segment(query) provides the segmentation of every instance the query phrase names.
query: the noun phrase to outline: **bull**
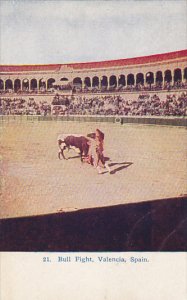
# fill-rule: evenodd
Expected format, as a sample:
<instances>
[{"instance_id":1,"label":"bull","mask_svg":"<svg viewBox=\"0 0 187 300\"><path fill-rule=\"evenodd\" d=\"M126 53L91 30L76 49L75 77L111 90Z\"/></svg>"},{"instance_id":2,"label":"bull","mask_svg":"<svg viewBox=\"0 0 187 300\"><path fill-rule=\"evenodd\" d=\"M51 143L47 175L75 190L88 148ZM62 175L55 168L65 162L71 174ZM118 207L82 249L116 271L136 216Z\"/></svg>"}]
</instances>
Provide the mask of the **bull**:
<instances>
[{"instance_id":1,"label":"bull","mask_svg":"<svg viewBox=\"0 0 187 300\"><path fill-rule=\"evenodd\" d=\"M58 142L59 151L58 155L59 159L60 159L62 155L63 159L66 159L64 155L64 150L68 148L68 152L70 149L74 149L76 152L78 151L80 155L81 159L81 163L83 160L83 156L87 156L88 155L89 147L88 142L90 141L85 136L76 134L63 134L59 135L57 140Z\"/></svg>"}]
</instances>

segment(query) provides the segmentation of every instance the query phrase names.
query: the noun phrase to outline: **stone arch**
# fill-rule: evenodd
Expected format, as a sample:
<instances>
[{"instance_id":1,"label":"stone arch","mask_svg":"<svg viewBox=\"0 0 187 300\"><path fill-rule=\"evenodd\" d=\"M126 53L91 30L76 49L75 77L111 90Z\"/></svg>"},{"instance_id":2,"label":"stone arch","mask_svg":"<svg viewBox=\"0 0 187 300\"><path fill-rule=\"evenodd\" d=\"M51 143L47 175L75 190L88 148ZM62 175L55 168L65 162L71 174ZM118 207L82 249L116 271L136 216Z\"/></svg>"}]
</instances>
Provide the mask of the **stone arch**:
<instances>
[{"instance_id":1,"label":"stone arch","mask_svg":"<svg viewBox=\"0 0 187 300\"><path fill-rule=\"evenodd\" d=\"M0 81L0 90L4 90L4 82L1 78Z\"/></svg>"},{"instance_id":2,"label":"stone arch","mask_svg":"<svg viewBox=\"0 0 187 300\"><path fill-rule=\"evenodd\" d=\"M24 91L29 90L29 80L26 78L22 80L22 90Z\"/></svg>"},{"instance_id":3,"label":"stone arch","mask_svg":"<svg viewBox=\"0 0 187 300\"><path fill-rule=\"evenodd\" d=\"M30 85L30 89L32 90L36 90L38 87L37 80L33 78L32 80L31 78Z\"/></svg>"},{"instance_id":4,"label":"stone arch","mask_svg":"<svg viewBox=\"0 0 187 300\"><path fill-rule=\"evenodd\" d=\"M146 83L150 85L154 83L154 76L153 72L147 72L146 75Z\"/></svg>"},{"instance_id":5,"label":"stone arch","mask_svg":"<svg viewBox=\"0 0 187 300\"><path fill-rule=\"evenodd\" d=\"M101 81L101 87L108 87L108 80L107 76L102 76Z\"/></svg>"},{"instance_id":6,"label":"stone arch","mask_svg":"<svg viewBox=\"0 0 187 300\"><path fill-rule=\"evenodd\" d=\"M135 75L131 73L127 75L127 85L134 85L135 81L134 76Z\"/></svg>"},{"instance_id":7,"label":"stone arch","mask_svg":"<svg viewBox=\"0 0 187 300\"><path fill-rule=\"evenodd\" d=\"M180 68L178 68L174 70L174 82L182 81L182 73Z\"/></svg>"},{"instance_id":8,"label":"stone arch","mask_svg":"<svg viewBox=\"0 0 187 300\"><path fill-rule=\"evenodd\" d=\"M112 86L116 87L117 85L117 79L115 75L111 75L109 79L109 85Z\"/></svg>"},{"instance_id":9,"label":"stone arch","mask_svg":"<svg viewBox=\"0 0 187 300\"><path fill-rule=\"evenodd\" d=\"M39 89L46 89L46 82L42 77L39 81Z\"/></svg>"},{"instance_id":10,"label":"stone arch","mask_svg":"<svg viewBox=\"0 0 187 300\"><path fill-rule=\"evenodd\" d=\"M144 74L142 73L138 73L136 76L136 84L142 84L143 86L144 82Z\"/></svg>"},{"instance_id":11,"label":"stone arch","mask_svg":"<svg viewBox=\"0 0 187 300\"><path fill-rule=\"evenodd\" d=\"M164 76L164 81L167 82L171 82L172 81L172 77L171 70L166 70L164 74L165 78Z\"/></svg>"},{"instance_id":12,"label":"stone arch","mask_svg":"<svg viewBox=\"0 0 187 300\"><path fill-rule=\"evenodd\" d=\"M119 85L121 86L125 86L126 84L125 74L124 76L122 73L119 77L118 82Z\"/></svg>"},{"instance_id":13,"label":"stone arch","mask_svg":"<svg viewBox=\"0 0 187 300\"><path fill-rule=\"evenodd\" d=\"M92 79L92 86L95 87L99 87L99 78L96 76L95 75Z\"/></svg>"},{"instance_id":14,"label":"stone arch","mask_svg":"<svg viewBox=\"0 0 187 300\"><path fill-rule=\"evenodd\" d=\"M12 91L13 89L13 84L12 80L8 79L5 81L5 90L11 89Z\"/></svg>"},{"instance_id":15,"label":"stone arch","mask_svg":"<svg viewBox=\"0 0 187 300\"><path fill-rule=\"evenodd\" d=\"M55 79L53 78L49 78L47 81L47 89L48 89L52 88L54 83L55 83Z\"/></svg>"},{"instance_id":16,"label":"stone arch","mask_svg":"<svg viewBox=\"0 0 187 300\"><path fill-rule=\"evenodd\" d=\"M66 83L70 80L68 78L64 77L63 77L59 80L65 83L63 84L68 84Z\"/></svg>"},{"instance_id":17,"label":"stone arch","mask_svg":"<svg viewBox=\"0 0 187 300\"><path fill-rule=\"evenodd\" d=\"M80 86L78 87L82 86L82 79L79 77L77 77L73 79L73 85L76 86Z\"/></svg>"},{"instance_id":18,"label":"stone arch","mask_svg":"<svg viewBox=\"0 0 187 300\"><path fill-rule=\"evenodd\" d=\"M21 80L20 79L16 79L14 82L14 91L17 92L20 90L21 90Z\"/></svg>"},{"instance_id":19,"label":"stone arch","mask_svg":"<svg viewBox=\"0 0 187 300\"><path fill-rule=\"evenodd\" d=\"M156 74L156 82L158 83L162 83L163 81L163 76L162 71L157 71Z\"/></svg>"},{"instance_id":20,"label":"stone arch","mask_svg":"<svg viewBox=\"0 0 187 300\"><path fill-rule=\"evenodd\" d=\"M184 70L184 74L183 72L184 76L184 80L187 80L187 66Z\"/></svg>"},{"instance_id":21,"label":"stone arch","mask_svg":"<svg viewBox=\"0 0 187 300\"><path fill-rule=\"evenodd\" d=\"M63 87L67 86L65 87L69 86L70 88L71 85L68 78L66 77L62 77L60 80L61 86L65 86Z\"/></svg>"},{"instance_id":22,"label":"stone arch","mask_svg":"<svg viewBox=\"0 0 187 300\"><path fill-rule=\"evenodd\" d=\"M86 77L84 80L84 83L85 87L91 87L91 81L90 77Z\"/></svg>"}]
</instances>

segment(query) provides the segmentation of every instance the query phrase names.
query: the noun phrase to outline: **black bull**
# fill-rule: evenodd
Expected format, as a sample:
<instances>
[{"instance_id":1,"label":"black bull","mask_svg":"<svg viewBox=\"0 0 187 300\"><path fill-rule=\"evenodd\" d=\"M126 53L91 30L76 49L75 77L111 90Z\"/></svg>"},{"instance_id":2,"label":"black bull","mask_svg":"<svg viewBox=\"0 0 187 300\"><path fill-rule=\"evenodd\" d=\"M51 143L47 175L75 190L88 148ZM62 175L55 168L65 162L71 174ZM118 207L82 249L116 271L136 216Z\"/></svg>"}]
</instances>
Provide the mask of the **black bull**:
<instances>
[{"instance_id":1,"label":"black bull","mask_svg":"<svg viewBox=\"0 0 187 300\"><path fill-rule=\"evenodd\" d=\"M65 136L61 135L58 139L58 145L60 150L58 155L60 160L60 158L61 154L63 158L66 159L64 155L64 150L67 149L76 148L78 149L80 153L81 161L83 161L83 156L87 156L88 155L89 147L88 143L89 141L86 137L82 136L69 135Z\"/></svg>"}]
</instances>

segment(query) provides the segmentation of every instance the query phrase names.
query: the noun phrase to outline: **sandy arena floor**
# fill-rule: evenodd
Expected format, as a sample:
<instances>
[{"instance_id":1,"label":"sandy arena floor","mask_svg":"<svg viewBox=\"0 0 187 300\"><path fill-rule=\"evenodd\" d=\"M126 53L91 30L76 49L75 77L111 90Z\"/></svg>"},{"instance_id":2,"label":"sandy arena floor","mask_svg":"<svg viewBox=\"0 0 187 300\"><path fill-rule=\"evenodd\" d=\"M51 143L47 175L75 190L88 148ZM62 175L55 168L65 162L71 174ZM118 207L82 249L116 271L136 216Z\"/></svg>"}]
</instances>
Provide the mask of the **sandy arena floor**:
<instances>
[{"instance_id":1,"label":"sandy arena floor","mask_svg":"<svg viewBox=\"0 0 187 300\"><path fill-rule=\"evenodd\" d=\"M174 197L187 194L186 183L187 174L186 153L187 140L185 128L157 126L133 125L121 125L106 123L85 123L52 121L16 122L0 124L0 160L1 174L0 190L1 194L0 213L0 218L5 218L53 213L60 211L68 211L86 208L100 207ZM105 156L110 158L109 163L112 171L111 175L103 169L103 174L99 175L94 168L85 163L81 163L75 152L71 151L69 161L59 160L57 155L58 151L56 140L59 133L79 133L86 134L94 131L98 126L105 134Z\"/></svg>"}]
</instances>

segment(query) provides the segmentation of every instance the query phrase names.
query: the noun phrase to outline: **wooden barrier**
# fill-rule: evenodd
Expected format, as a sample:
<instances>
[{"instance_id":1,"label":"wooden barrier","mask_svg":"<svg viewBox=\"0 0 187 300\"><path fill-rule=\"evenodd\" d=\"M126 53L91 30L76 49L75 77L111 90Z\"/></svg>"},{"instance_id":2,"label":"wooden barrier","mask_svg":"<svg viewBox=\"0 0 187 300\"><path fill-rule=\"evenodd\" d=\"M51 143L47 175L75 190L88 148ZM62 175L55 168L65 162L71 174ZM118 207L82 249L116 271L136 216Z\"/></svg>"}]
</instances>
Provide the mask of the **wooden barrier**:
<instances>
[{"instance_id":1,"label":"wooden barrier","mask_svg":"<svg viewBox=\"0 0 187 300\"><path fill-rule=\"evenodd\" d=\"M187 117L161 117L127 116L108 116L94 115L96 116L90 115L77 115L57 116L51 115L47 116L35 115L0 115L0 123L9 122L18 122L31 121L29 122L38 121L60 121L64 122L64 121L87 122L106 122L115 123L116 125L127 124L139 124L154 125L177 126L187 126Z\"/></svg>"}]
</instances>

